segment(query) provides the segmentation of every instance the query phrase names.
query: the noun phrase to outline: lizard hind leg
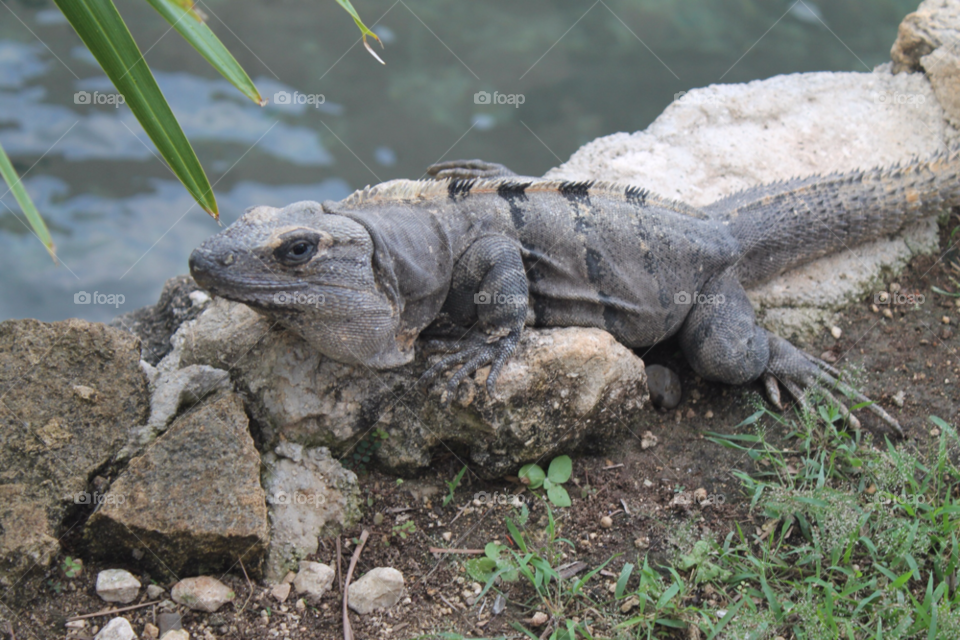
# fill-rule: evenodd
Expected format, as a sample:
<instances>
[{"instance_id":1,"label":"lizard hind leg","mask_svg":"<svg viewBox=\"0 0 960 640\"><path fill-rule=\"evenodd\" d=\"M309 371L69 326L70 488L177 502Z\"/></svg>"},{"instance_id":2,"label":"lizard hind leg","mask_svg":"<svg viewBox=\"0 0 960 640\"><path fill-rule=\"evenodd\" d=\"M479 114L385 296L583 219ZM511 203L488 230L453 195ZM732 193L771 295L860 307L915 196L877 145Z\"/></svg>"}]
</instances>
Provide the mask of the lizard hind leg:
<instances>
[{"instance_id":1,"label":"lizard hind leg","mask_svg":"<svg viewBox=\"0 0 960 640\"><path fill-rule=\"evenodd\" d=\"M734 385L746 384L757 379L765 372L769 359L769 344L765 332L755 324L754 312L741 285L731 276L725 274L708 282L701 291L678 293L675 299L691 306L679 334L680 345L689 363L702 378Z\"/></svg>"}]
</instances>

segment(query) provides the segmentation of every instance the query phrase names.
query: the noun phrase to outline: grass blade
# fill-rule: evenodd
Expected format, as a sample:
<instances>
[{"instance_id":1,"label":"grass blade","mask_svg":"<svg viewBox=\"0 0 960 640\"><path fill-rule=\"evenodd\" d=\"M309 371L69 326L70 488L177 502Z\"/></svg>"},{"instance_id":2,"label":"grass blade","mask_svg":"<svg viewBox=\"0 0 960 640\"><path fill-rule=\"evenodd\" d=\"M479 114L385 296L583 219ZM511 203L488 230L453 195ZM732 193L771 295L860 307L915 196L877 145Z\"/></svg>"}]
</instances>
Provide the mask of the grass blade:
<instances>
[{"instance_id":1,"label":"grass blade","mask_svg":"<svg viewBox=\"0 0 960 640\"><path fill-rule=\"evenodd\" d=\"M218 219L217 204L208 180L190 144L166 101L133 38L111 0L54 0L119 92L172 170L198 204L214 218Z\"/></svg>"},{"instance_id":2,"label":"grass blade","mask_svg":"<svg viewBox=\"0 0 960 640\"><path fill-rule=\"evenodd\" d=\"M16 199L34 232L43 244L56 263L55 247L49 232L43 220L22 183L5 151L0 146L0 172L10 191Z\"/></svg>"},{"instance_id":3,"label":"grass blade","mask_svg":"<svg viewBox=\"0 0 960 640\"><path fill-rule=\"evenodd\" d=\"M146 0L169 23L225 78L246 96L262 107L267 101L263 98L249 77L232 55L192 7L186 8L174 0Z\"/></svg>"}]
</instances>

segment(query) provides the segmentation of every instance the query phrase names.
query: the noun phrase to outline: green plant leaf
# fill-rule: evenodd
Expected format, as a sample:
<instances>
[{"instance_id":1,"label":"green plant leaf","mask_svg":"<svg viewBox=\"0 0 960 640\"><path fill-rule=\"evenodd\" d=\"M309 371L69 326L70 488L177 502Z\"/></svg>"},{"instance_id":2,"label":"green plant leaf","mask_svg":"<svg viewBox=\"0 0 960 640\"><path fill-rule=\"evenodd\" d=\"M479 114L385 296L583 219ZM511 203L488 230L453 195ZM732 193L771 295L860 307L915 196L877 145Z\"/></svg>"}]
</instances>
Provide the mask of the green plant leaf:
<instances>
[{"instance_id":1,"label":"green plant leaf","mask_svg":"<svg viewBox=\"0 0 960 640\"><path fill-rule=\"evenodd\" d=\"M554 483L561 484L569 480L572 474L572 461L570 457L566 455L562 455L555 458L551 461L547 475Z\"/></svg>"},{"instance_id":2,"label":"green plant leaf","mask_svg":"<svg viewBox=\"0 0 960 640\"><path fill-rule=\"evenodd\" d=\"M550 501L557 507L570 507L572 503L568 493L561 485L556 485L547 490L547 495Z\"/></svg>"},{"instance_id":3,"label":"green plant leaf","mask_svg":"<svg viewBox=\"0 0 960 640\"><path fill-rule=\"evenodd\" d=\"M166 101L133 38L111 0L54 0L57 5L110 79L172 170L198 204L216 220L219 216L216 201L210 184L190 144Z\"/></svg>"},{"instance_id":4,"label":"green plant leaf","mask_svg":"<svg viewBox=\"0 0 960 640\"><path fill-rule=\"evenodd\" d=\"M247 97L262 107L267 101L263 98L249 77L239 64L204 21L204 17L195 10L190 3L182 0L146 0L170 24L222 75Z\"/></svg>"},{"instance_id":5,"label":"green plant leaf","mask_svg":"<svg viewBox=\"0 0 960 640\"><path fill-rule=\"evenodd\" d=\"M56 262L56 251L50 234L43 220L22 183L9 158L0 145L0 173L27 219L34 232L50 254Z\"/></svg>"},{"instance_id":6,"label":"green plant leaf","mask_svg":"<svg viewBox=\"0 0 960 640\"><path fill-rule=\"evenodd\" d=\"M529 488L536 489L541 487L546 476L542 468L535 464L527 464L521 468L518 475L521 479L526 478L529 480Z\"/></svg>"},{"instance_id":7,"label":"green plant leaf","mask_svg":"<svg viewBox=\"0 0 960 640\"><path fill-rule=\"evenodd\" d=\"M364 46L370 54L382 64L386 63L377 55L366 41L366 37L370 36L383 46L380 38L365 25L360 18L357 12L352 5L349 0L335 0L351 15L362 34Z\"/></svg>"}]
</instances>

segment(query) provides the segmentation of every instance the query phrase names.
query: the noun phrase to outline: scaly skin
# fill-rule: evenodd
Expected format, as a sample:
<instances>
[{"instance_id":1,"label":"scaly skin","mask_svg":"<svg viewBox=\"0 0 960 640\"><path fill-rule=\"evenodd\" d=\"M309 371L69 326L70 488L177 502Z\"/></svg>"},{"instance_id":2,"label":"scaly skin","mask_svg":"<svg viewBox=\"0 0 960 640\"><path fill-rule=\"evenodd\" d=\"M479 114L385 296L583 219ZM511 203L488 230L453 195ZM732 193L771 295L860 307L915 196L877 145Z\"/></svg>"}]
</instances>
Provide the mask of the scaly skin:
<instances>
[{"instance_id":1,"label":"scaly skin","mask_svg":"<svg viewBox=\"0 0 960 640\"><path fill-rule=\"evenodd\" d=\"M381 370L411 362L417 336L460 331L455 351L425 372L424 382L459 364L445 389L448 403L462 379L489 364L487 390L493 396L498 373L516 347L524 326L585 326L605 329L630 348L650 346L676 334L692 367L705 379L739 385L762 379L773 402L779 406L778 381L803 403L806 390L837 388L861 401L866 399L836 379L839 373L758 326L742 286L755 284L811 260L897 231L913 220L960 204L960 153L956 150L904 166L801 179L747 189L701 210L656 196L636 186L599 182L563 182L518 176L500 165L476 161L458 161L430 167L431 181L396 180L359 191L340 202L301 202L279 209L256 207L192 252L191 273L199 284L215 294L244 303L291 328L327 357ZM901 434L898 423L873 404L869 408Z\"/></svg>"}]
</instances>

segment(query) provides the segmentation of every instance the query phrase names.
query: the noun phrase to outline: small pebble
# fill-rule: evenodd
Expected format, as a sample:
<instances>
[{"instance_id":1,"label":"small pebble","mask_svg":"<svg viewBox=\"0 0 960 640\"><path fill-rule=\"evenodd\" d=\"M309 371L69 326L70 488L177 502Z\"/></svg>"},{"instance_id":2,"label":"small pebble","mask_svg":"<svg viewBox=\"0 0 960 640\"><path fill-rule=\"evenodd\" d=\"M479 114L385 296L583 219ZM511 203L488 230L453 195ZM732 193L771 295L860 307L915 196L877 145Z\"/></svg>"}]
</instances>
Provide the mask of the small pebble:
<instances>
[{"instance_id":1,"label":"small pebble","mask_svg":"<svg viewBox=\"0 0 960 640\"><path fill-rule=\"evenodd\" d=\"M144 625L143 635L148 638L155 639L159 638L159 628L155 625L149 622Z\"/></svg>"},{"instance_id":2,"label":"small pebble","mask_svg":"<svg viewBox=\"0 0 960 640\"><path fill-rule=\"evenodd\" d=\"M148 600L155 600L161 597L165 592L163 588L155 584L151 584L146 587L146 592Z\"/></svg>"},{"instance_id":3,"label":"small pebble","mask_svg":"<svg viewBox=\"0 0 960 640\"><path fill-rule=\"evenodd\" d=\"M442 539L443 537L444 541L449 542L452 540L452 532L447 531L442 534Z\"/></svg>"},{"instance_id":4,"label":"small pebble","mask_svg":"<svg viewBox=\"0 0 960 640\"><path fill-rule=\"evenodd\" d=\"M689 409L688 409L685 415L686 419L691 419L696 417L696 415L695 411L691 408Z\"/></svg>"},{"instance_id":5,"label":"small pebble","mask_svg":"<svg viewBox=\"0 0 960 640\"><path fill-rule=\"evenodd\" d=\"M930 430L930 435L933 437L938 437L940 434L940 430L936 427L935 427Z\"/></svg>"},{"instance_id":6,"label":"small pebble","mask_svg":"<svg viewBox=\"0 0 960 640\"><path fill-rule=\"evenodd\" d=\"M600 526L605 529L610 529L613 525L612 517L604 515L600 520Z\"/></svg>"},{"instance_id":7,"label":"small pebble","mask_svg":"<svg viewBox=\"0 0 960 640\"><path fill-rule=\"evenodd\" d=\"M95 640L136 640L136 635L127 619L121 617L117 617L109 621L100 632L96 634Z\"/></svg>"},{"instance_id":8,"label":"small pebble","mask_svg":"<svg viewBox=\"0 0 960 640\"><path fill-rule=\"evenodd\" d=\"M949 317L947 316L943 316L941 320L942 323L946 325L950 324L951 321Z\"/></svg>"},{"instance_id":9,"label":"small pebble","mask_svg":"<svg viewBox=\"0 0 960 640\"><path fill-rule=\"evenodd\" d=\"M531 617L530 621L532 625L537 627L541 626L547 622L549 618L547 614L543 612L538 611Z\"/></svg>"},{"instance_id":10,"label":"small pebble","mask_svg":"<svg viewBox=\"0 0 960 640\"><path fill-rule=\"evenodd\" d=\"M901 285L898 283L891 283L889 287L890 292L893 293L898 293L901 289Z\"/></svg>"},{"instance_id":11,"label":"small pebble","mask_svg":"<svg viewBox=\"0 0 960 640\"><path fill-rule=\"evenodd\" d=\"M658 442L658 438L652 432L648 430L642 435L641 442L641 449L644 450L656 446Z\"/></svg>"},{"instance_id":12,"label":"small pebble","mask_svg":"<svg viewBox=\"0 0 960 640\"><path fill-rule=\"evenodd\" d=\"M820 355L820 359L824 361L829 363L833 363L837 362L838 358L836 354L832 351L827 350Z\"/></svg>"},{"instance_id":13,"label":"small pebble","mask_svg":"<svg viewBox=\"0 0 960 640\"><path fill-rule=\"evenodd\" d=\"M285 602L291 590L291 584L286 582L273 586L271 589L271 596L280 603Z\"/></svg>"},{"instance_id":14,"label":"small pebble","mask_svg":"<svg viewBox=\"0 0 960 640\"><path fill-rule=\"evenodd\" d=\"M379 512L374 515L374 524L378 526L382 524L384 519L384 517L382 513Z\"/></svg>"},{"instance_id":15,"label":"small pebble","mask_svg":"<svg viewBox=\"0 0 960 640\"><path fill-rule=\"evenodd\" d=\"M842 334L842 332L841 328L837 326L834 326L830 328L830 332L832 336L836 339L840 338Z\"/></svg>"},{"instance_id":16,"label":"small pebble","mask_svg":"<svg viewBox=\"0 0 960 640\"><path fill-rule=\"evenodd\" d=\"M875 304L871 304L870 308L873 313L878 313L879 311L879 307Z\"/></svg>"},{"instance_id":17,"label":"small pebble","mask_svg":"<svg viewBox=\"0 0 960 640\"><path fill-rule=\"evenodd\" d=\"M706 501L708 495L706 489L701 487L694 490L694 499L698 504Z\"/></svg>"},{"instance_id":18,"label":"small pebble","mask_svg":"<svg viewBox=\"0 0 960 640\"><path fill-rule=\"evenodd\" d=\"M893 318L893 314L889 307L885 307L882 311L882 315L887 318L891 319Z\"/></svg>"},{"instance_id":19,"label":"small pebble","mask_svg":"<svg viewBox=\"0 0 960 640\"><path fill-rule=\"evenodd\" d=\"M141 584L129 571L119 569L102 570L98 575L96 585L96 592L104 601L128 604L137 598Z\"/></svg>"},{"instance_id":20,"label":"small pebble","mask_svg":"<svg viewBox=\"0 0 960 640\"><path fill-rule=\"evenodd\" d=\"M707 419L711 419L714 417L714 413L710 410L709 410L705 412L704 417Z\"/></svg>"}]
</instances>

